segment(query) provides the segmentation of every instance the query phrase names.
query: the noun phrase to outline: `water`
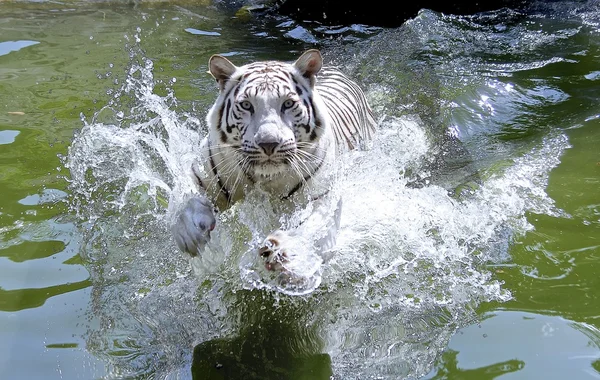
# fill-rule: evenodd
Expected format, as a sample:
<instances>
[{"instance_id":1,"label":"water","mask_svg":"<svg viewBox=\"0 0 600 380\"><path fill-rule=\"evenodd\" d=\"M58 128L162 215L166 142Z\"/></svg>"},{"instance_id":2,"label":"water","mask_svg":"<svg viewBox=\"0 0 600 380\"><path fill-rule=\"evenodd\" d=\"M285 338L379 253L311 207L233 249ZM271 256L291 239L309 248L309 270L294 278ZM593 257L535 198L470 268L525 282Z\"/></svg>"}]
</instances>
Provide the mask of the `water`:
<instances>
[{"instance_id":1,"label":"water","mask_svg":"<svg viewBox=\"0 0 600 380\"><path fill-rule=\"evenodd\" d=\"M29 197L16 197L22 205L48 205L57 213L41 217L40 227L30 227L21 220L3 220L1 248L10 259L0 269L4 274L23 269L27 241L55 242L43 255L77 262L60 292L75 292L71 322L58 323L51 315L64 309L44 305L46 325L73 332L77 338L52 340L44 332L46 349L78 354L85 366L66 364L64 357L39 366L61 377L136 377L181 378L245 374L249 378L455 378L465 372L528 376L531 367L541 372L548 362L526 358L509 342L498 342L509 358L486 351L471 370L459 353L473 354L479 325L490 335L505 333L507 323L529 332L534 338L515 336L517 345L534 339L538 328L578 354L581 361L568 368L589 377L598 375L597 307L593 306L598 232L597 109L598 10L595 4L558 3L538 8L528 17L505 10L472 17L445 16L426 10L398 29L315 27L277 19L249 20L229 19L225 10L169 6L119 10L136 16L134 24L109 8L80 13L56 7L81 18L106 14L114 25L122 24L110 55L87 81L95 81L103 94L89 107L57 121L70 124L59 131L79 130L56 149L61 158L53 175L59 183ZM343 196L341 228L332 257L324 263L311 256L296 269L310 280L299 287L283 285L263 269L254 249L268 232L301 216L302 211L255 191L219 217L209 254L191 262L177 250L168 230L171 214L168 204L179 203L194 186L188 172L205 129L204 115L216 95L214 83L203 71L210 53L226 53L236 64L264 58L291 59L318 40L328 62L336 64L362 84L380 120L377 136L368 152L350 152L341 159L333 194ZM44 274L21 285L2 276L3 288L41 288L61 281ZM102 31L109 26L98 21L81 46L90 49L105 42ZM0 137L9 146L19 139L18 128L10 127ZM3 309L8 322L25 308L19 305ZM320 230L313 225L300 238L309 243ZM530 319L544 321L540 326L520 323ZM240 22L252 33L239 36ZM28 43L17 47L30 50L37 45ZM31 265L27 273L44 273Z\"/></svg>"}]
</instances>

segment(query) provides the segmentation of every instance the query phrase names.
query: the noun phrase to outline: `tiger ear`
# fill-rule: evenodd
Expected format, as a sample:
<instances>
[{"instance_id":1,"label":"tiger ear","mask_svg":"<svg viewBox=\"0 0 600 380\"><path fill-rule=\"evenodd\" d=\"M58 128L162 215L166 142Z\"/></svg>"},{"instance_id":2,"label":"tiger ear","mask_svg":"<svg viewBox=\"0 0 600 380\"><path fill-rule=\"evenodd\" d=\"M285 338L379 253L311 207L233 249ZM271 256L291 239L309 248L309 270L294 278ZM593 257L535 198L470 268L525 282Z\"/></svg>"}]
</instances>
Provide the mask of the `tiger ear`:
<instances>
[{"instance_id":1,"label":"tiger ear","mask_svg":"<svg viewBox=\"0 0 600 380\"><path fill-rule=\"evenodd\" d=\"M312 49L303 53L296 61L294 65L300 72L304 77L311 79L321 70L323 62L322 56L319 50Z\"/></svg>"},{"instance_id":2,"label":"tiger ear","mask_svg":"<svg viewBox=\"0 0 600 380\"><path fill-rule=\"evenodd\" d=\"M226 81L230 79L233 74L237 69L237 67L227 59L225 57L218 55L214 55L210 57L208 67L209 65L209 72L216 80L219 84L221 90L223 90Z\"/></svg>"}]
</instances>

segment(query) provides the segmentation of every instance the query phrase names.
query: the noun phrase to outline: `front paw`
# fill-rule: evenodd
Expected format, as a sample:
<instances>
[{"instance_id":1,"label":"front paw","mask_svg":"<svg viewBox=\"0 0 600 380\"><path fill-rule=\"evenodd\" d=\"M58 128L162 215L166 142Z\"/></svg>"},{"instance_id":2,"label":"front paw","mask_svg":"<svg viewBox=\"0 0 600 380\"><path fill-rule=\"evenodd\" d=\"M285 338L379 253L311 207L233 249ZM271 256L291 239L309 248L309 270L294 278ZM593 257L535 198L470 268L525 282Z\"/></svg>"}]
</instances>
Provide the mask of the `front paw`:
<instances>
[{"instance_id":1,"label":"front paw","mask_svg":"<svg viewBox=\"0 0 600 380\"><path fill-rule=\"evenodd\" d=\"M204 196L200 196L189 199L183 210L179 214L173 227L173 232L177 245L182 251L187 252L194 257L202 251L210 239L210 233L215 227L216 221L214 208L210 201Z\"/></svg>"},{"instance_id":2,"label":"front paw","mask_svg":"<svg viewBox=\"0 0 600 380\"><path fill-rule=\"evenodd\" d=\"M286 271L284 266L289 260L289 253L286 247L286 241L290 238L284 231L278 230L269 235L264 241L262 245L259 249L259 254L265 261L265 269L273 271Z\"/></svg>"}]
</instances>

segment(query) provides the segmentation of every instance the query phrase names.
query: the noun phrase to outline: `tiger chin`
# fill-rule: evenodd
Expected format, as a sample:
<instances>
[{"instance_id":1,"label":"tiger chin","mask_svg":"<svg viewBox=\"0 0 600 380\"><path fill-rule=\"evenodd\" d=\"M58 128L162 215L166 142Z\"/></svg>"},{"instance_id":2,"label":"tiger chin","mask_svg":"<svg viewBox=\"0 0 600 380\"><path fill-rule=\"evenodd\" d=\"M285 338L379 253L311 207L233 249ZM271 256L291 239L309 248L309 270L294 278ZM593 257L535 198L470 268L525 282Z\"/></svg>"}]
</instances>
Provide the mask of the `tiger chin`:
<instances>
[{"instance_id":1,"label":"tiger chin","mask_svg":"<svg viewBox=\"0 0 600 380\"><path fill-rule=\"evenodd\" d=\"M192 173L198 184L198 193L191 195L175 216L172 230L178 247L192 256L201 255L210 239L210 233L216 226L216 212L227 208L243 198L248 189L259 187L284 201L297 198L312 199L309 215L294 229L274 231L266 237L256 254L264 260L265 269L284 272L295 252L291 252L295 237L307 226L319 226L323 229L313 243L316 249L323 251L333 247L341 213L341 200L336 201L335 213L331 214L331 200L326 196L332 180L330 173L337 156L341 151L362 147L373 135L376 125L372 112L360 87L337 70L323 67L323 61L320 51L312 49L305 52L293 63L277 61L261 61L238 67L223 56L213 55L209 61L209 71L219 86L219 96L207 114L208 134L201 143L201 161L192 166Z\"/></svg>"}]
</instances>

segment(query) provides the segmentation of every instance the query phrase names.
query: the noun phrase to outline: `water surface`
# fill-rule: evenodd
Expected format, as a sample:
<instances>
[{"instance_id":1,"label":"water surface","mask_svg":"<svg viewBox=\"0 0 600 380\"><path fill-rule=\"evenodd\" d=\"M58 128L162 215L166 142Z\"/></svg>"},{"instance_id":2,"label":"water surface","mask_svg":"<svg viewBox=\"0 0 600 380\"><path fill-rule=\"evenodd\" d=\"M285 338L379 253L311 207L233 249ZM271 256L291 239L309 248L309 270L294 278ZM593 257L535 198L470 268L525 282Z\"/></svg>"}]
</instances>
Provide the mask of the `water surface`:
<instances>
[{"instance_id":1,"label":"water surface","mask_svg":"<svg viewBox=\"0 0 600 380\"><path fill-rule=\"evenodd\" d=\"M467 17L449 16L425 10L398 29L325 27L265 16L253 18L230 9L184 4L1 3L0 28L0 193L0 364L6 378L201 378L243 374L248 378L565 378L599 377L597 274L600 252L599 77L600 15L597 4L557 2L533 7L527 15L505 10ZM216 86L205 70L209 55L220 52L238 64L268 58L292 60L306 48L321 47L327 62L339 66L363 85L381 123L371 151L346 155L335 190L344 196L342 228L333 259L316 270L320 285L306 295L290 297L261 272L251 249L279 219L268 212L273 202L257 192L220 217L212 255L192 264L179 253L168 231L168 202L184 195L192 186L186 174L205 128L204 116L215 96Z\"/></svg>"}]
</instances>

